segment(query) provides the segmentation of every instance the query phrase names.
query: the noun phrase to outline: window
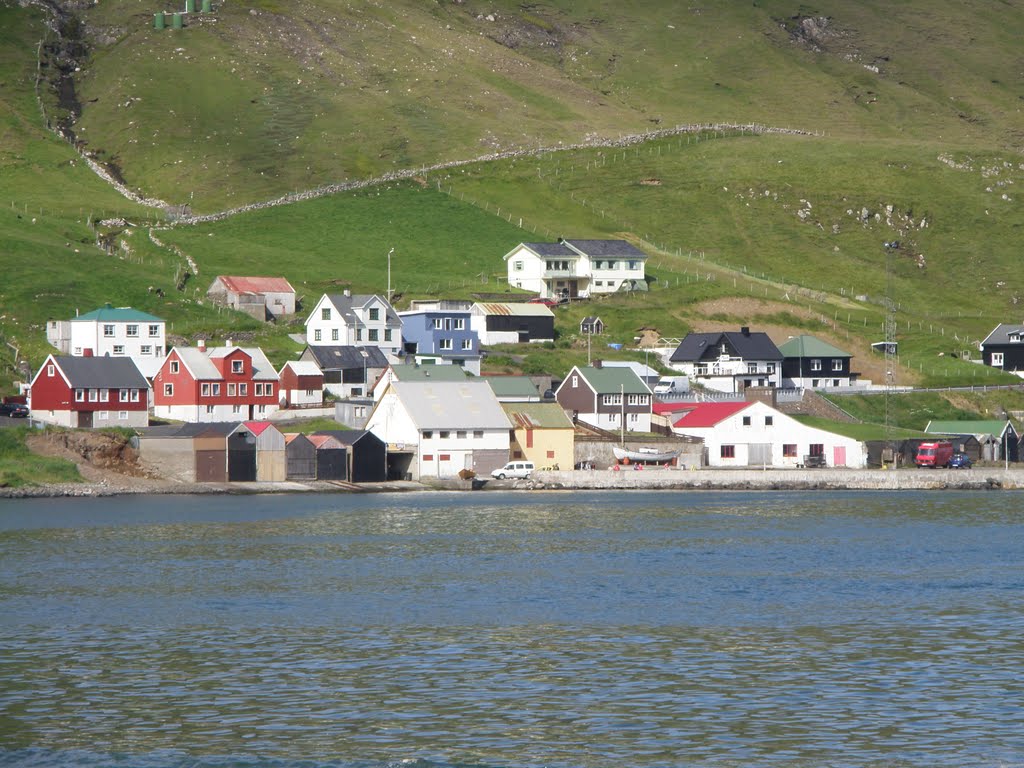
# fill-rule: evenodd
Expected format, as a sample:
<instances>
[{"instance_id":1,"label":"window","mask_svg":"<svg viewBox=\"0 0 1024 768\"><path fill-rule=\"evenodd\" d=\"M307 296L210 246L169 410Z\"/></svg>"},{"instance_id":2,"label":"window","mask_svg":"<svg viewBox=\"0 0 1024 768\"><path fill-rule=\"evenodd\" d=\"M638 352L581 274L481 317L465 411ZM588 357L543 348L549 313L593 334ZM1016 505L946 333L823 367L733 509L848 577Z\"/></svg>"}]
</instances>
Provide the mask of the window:
<instances>
[{"instance_id":1,"label":"window","mask_svg":"<svg viewBox=\"0 0 1024 768\"><path fill-rule=\"evenodd\" d=\"M595 287L602 287L603 285L603 281L599 280L595 280L594 283Z\"/></svg>"},{"instance_id":2,"label":"window","mask_svg":"<svg viewBox=\"0 0 1024 768\"><path fill-rule=\"evenodd\" d=\"M239 395L244 397L248 395L248 390L247 383L239 383Z\"/></svg>"},{"instance_id":3,"label":"window","mask_svg":"<svg viewBox=\"0 0 1024 768\"><path fill-rule=\"evenodd\" d=\"M421 436L425 439L432 439L433 437L433 431L431 430L424 430Z\"/></svg>"},{"instance_id":4,"label":"window","mask_svg":"<svg viewBox=\"0 0 1024 768\"><path fill-rule=\"evenodd\" d=\"M785 458L797 458L797 444L783 444L782 449L784 459Z\"/></svg>"},{"instance_id":5,"label":"window","mask_svg":"<svg viewBox=\"0 0 1024 768\"><path fill-rule=\"evenodd\" d=\"M815 456L824 456L824 444L810 444L808 453Z\"/></svg>"},{"instance_id":6,"label":"window","mask_svg":"<svg viewBox=\"0 0 1024 768\"><path fill-rule=\"evenodd\" d=\"M331 320L331 309L327 307L321 309L321 319L325 321Z\"/></svg>"},{"instance_id":7,"label":"window","mask_svg":"<svg viewBox=\"0 0 1024 768\"><path fill-rule=\"evenodd\" d=\"M97 411L97 419L101 420L105 420L109 419L109 411Z\"/></svg>"},{"instance_id":8,"label":"window","mask_svg":"<svg viewBox=\"0 0 1024 768\"><path fill-rule=\"evenodd\" d=\"M129 402L129 389L119 389L119 402Z\"/></svg>"},{"instance_id":9,"label":"window","mask_svg":"<svg viewBox=\"0 0 1024 768\"><path fill-rule=\"evenodd\" d=\"M221 391L220 383L214 383L212 386L212 396L219 396Z\"/></svg>"},{"instance_id":10,"label":"window","mask_svg":"<svg viewBox=\"0 0 1024 768\"><path fill-rule=\"evenodd\" d=\"M555 458L555 451L553 450L548 450L546 453L546 458L551 459Z\"/></svg>"},{"instance_id":11,"label":"window","mask_svg":"<svg viewBox=\"0 0 1024 768\"><path fill-rule=\"evenodd\" d=\"M472 350L472 339L462 339L461 342L461 350Z\"/></svg>"},{"instance_id":12,"label":"window","mask_svg":"<svg viewBox=\"0 0 1024 768\"><path fill-rule=\"evenodd\" d=\"M240 414L241 412L241 406L236 404L232 406L232 413L235 414Z\"/></svg>"},{"instance_id":13,"label":"window","mask_svg":"<svg viewBox=\"0 0 1024 768\"><path fill-rule=\"evenodd\" d=\"M358 418L362 418L365 417L366 406L354 406L354 416Z\"/></svg>"},{"instance_id":14,"label":"window","mask_svg":"<svg viewBox=\"0 0 1024 768\"><path fill-rule=\"evenodd\" d=\"M453 321L453 328L456 330L465 330L465 318L455 318Z\"/></svg>"},{"instance_id":15,"label":"window","mask_svg":"<svg viewBox=\"0 0 1024 768\"><path fill-rule=\"evenodd\" d=\"M820 359L812 359L810 362L810 371L818 371L822 370L822 364Z\"/></svg>"},{"instance_id":16,"label":"window","mask_svg":"<svg viewBox=\"0 0 1024 768\"><path fill-rule=\"evenodd\" d=\"M991 365L995 367L1002 367L1004 360L1004 354L1000 352L993 352L991 358Z\"/></svg>"},{"instance_id":17,"label":"window","mask_svg":"<svg viewBox=\"0 0 1024 768\"><path fill-rule=\"evenodd\" d=\"M135 402L135 403L139 402L140 398L140 390L136 389L131 389L131 402Z\"/></svg>"},{"instance_id":18,"label":"window","mask_svg":"<svg viewBox=\"0 0 1024 768\"><path fill-rule=\"evenodd\" d=\"M113 356L123 356L125 353L125 349L124 345L113 345Z\"/></svg>"},{"instance_id":19,"label":"window","mask_svg":"<svg viewBox=\"0 0 1024 768\"><path fill-rule=\"evenodd\" d=\"M626 402L630 405L648 405L649 396L644 394L629 394Z\"/></svg>"},{"instance_id":20,"label":"window","mask_svg":"<svg viewBox=\"0 0 1024 768\"><path fill-rule=\"evenodd\" d=\"M174 385L171 383L165 383L164 386L164 395L169 397L173 396L174 392Z\"/></svg>"},{"instance_id":21,"label":"window","mask_svg":"<svg viewBox=\"0 0 1024 768\"><path fill-rule=\"evenodd\" d=\"M148 334L150 338L159 337L160 333L160 326L157 324L150 324L148 327Z\"/></svg>"},{"instance_id":22,"label":"window","mask_svg":"<svg viewBox=\"0 0 1024 768\"><path fill-rule=\"evenodd\" d=\"M766 415L764 420L765 426L773 426L774 421L774 417L771 415Z\"/></svg>"},{"instance_id":23,"label":"window","mask_svg":"<svg viewBox=\"0 0 1024 768\"><path fill-rule=\"evenodd\" d=\"M266 411L266 406L261 404L256 406L256 412L261 415L265 413Z\"/></svg>"},{"instance_id":24,"label":"window","mask_svg":"<svg viewBox=\"0 0 1024 768\"><path fill-rule=\"evenodd\" d=\"M439 349L444 350L452 350L453 346L452 339L439 339Z\"/></svg>"},{"instance_id":25,"label":"window","mask_svg":"<svg viewBox=\"0 0 1024 768\"><path fill-rule=\"evenodd\" d=\"M578 387L578 383L579 379L578 375L573 375L571 382L571 387L575 388Z\"/></svg>"},{"instance_id":26,"label":"window","mask_svg":"<svg viewBox=\"0 0 1024 768\"><path fill-rule=\"evenodd\" d=\"M98 389L88 389L88 402L98 402Z\"/></svg>"},{"instance_id":27,"label":"window","mask_svg":"<svg viewBox=\"0 0 1024 768\"><path fill-rule=\"evenodd\" d=\"M384 334L384 340L389 342L392 341L392 330L390 329L385 329Z\"/></svg>"},{"instance_id":28,"label":"window","mask_svg":"<svg viewBox=\"0 0 1024 768\"><path fill-rule=\"evenodd\" d=\"M360 387L353 387L351 390L351 396L355 397L363 395L363 389Z\"/></svg>"},{"instance_id":29,"label":"window","mask_svg":"<svg viewBox=\"0 0 1024 768\"><path fill-rule=\"evenodd\" d=\"M126 327L126 333L127 337L132 338L137 338L139 335L139 326L136 324L128 324Z\"/></svg>"},{"instance_id":30,"label":"window","mask_svg":"<svg viewBox=\"0 0 1024 768\"><path fill-rule=\"evenodd\" d=\"M770 375L774 374L775 372L775 363L768 363L766 366L766 372Z\"/></svg>"},{"instance_id":31,"label":"window","mask_svg":"<svg viewBox=\"0 0 1024 768\"><path fill-rule=\"evenodd\" d=\"M338 341L339 339L339 329L335 328L331 330L331 340L334 341Z\"/></svg>"},{"instance_id":32,"label":"window","mask_svg":"<svg viewBox=\"0 0 1024 768\"><path fill-rule=\"evenodd\" d=\"M265 386L265 396L272 397L274 393L274 385L271 383L267 383Z\"/></svg>"},{"instance_id":33,"label":"window","mask_svg":"<svg viewBox=\"0 0 1024 768\"><path fill-rule=\"evenodd\" d=\"M306 397L311 397L315 394L315 390L313 389L305 389L304 392Z\"/></svg>"},{"instance_id":34,"label":"window","mask_svg":"<svg viewBox=\"0 0 1024 768\"><path fill-rule=\"evenodd\" d=\"M481 439L485 436L483 430L474 430L473 434L473 438L476 439Z\"/></svg>"},{"instance_id":35,"label":"window","mask_svg":"<svg viewBox=\"0 0 1024 768\"><path fill-rule=\"evenodd\" d=\"M227 388L227 396L235 396L237 388L235 383L228 383Z\"/></svg>"},{"instance_id":36,"label":"window","mask_svg":"<svg viewBox=\"0 0 1024 768\"><path fill-rule=\"evenodd\" d=\"M639 269L639 262L635 260L630 260L628 263L628 270L635 271Z\"/></svg>"},{"instance_id":37,"label":"window","mask_svg":"<svg viewBox=\"0 0 1024 768\"><path fill-rule=\"evenodd\" d=\"M379 340L379 333L378 329L368 329L368 341L374 342Z\"/></svg>"},{"instance_id":38,"label":"window","mask_svg":"<svg viewBox=\"0 0 1024 768\"><path fill-rule=\"evenodd\" d=\"M201 386L201 396L210 396L210 383L203 383Z\"/></svg>"},{"instance_id":39,"label":"window","mask_svg":"<svg viewBox=\"0 0 1024 768\"><path fill-rule=\"evenodd\" d=\"M215 411L215 406L211 404L206 406L206 413L209 414L213 414Z\"/></svg>"},{"instance_id":40,"label":"window","mask_svg":"<svg viewBox=\"0 0 1024 768\"><path fill-rule=\"evenodd\" d=\"M421 460L425 462L429 462L433 461L434 457L432 454L424 454Z\"/></svg>"},{"instance_id":41,"label":"window","mask_svg":"<svg viewBox=\"0 0 1024 768\"><path fill-rule=\"evenodd\" d=\"M244 371L244 361L240 360L232 360L231 371L235 374L242 374Z\"/></svg>"},{"instance_id":42,"label":"window","mask_svg":"<svg viewBox=\"0 0 1024 768\"><path fill-rule=\"evenodd\" d=\"M148 345L142 345L140 348L140 354L144 356L150 356L152 353L152 346Z\"/></svg>"},{"instance_id":43,"label":"window","mask_svg":"<svg viewBox=\"0 0 1024 768\"><path fill-rule=\"evenodd\" d=\"M720 458L727 459L731 459L735 458L735 445L720 445Z\"/></svg>"},{"instance_id":44,"label":"window","mask_svg":"<svg viewBox=\"0 0 1024 768\"><path fill-rule=\"evenodd\" d=\"M114 324L105 324L103 327L103 336L107 338L111 338L115 336Z\"/></svg>"},{"instance_id":45,"label":"window","mask_svg":"<svg viewBox=\"0 0 1024 768\"><path fill-rule=\"evenodd\" d=\"M158 357L162 356L164 352L163 353L164 348L161 346L155 346L154 349L154 356Z\"/></svg>"},{"instance_id":46,"label":"window","mask_svg":"<svg viewBox=\"0 0 1024 768\"><path fill-rule=\"evenodd\" d=\"M118 419L121 420L127 420L128 416L128 412L126 411L119 411L118 415Z\"/></svg>"},{"instance_id":47,"label":"window","mask_svg":"<svg viewBox=\"0 0 1024 768\"><path fill-rule=\"evenodd\" d=\"M832 372L843 371L843 361L840 359L832 359Z\"/></svg>"},{"instance_id":48,"label":"window","mask_svg":"<svg viewBox=\"0 0 1024 768\"><path fill-rule=\"evenodd\" d=\"M47 366L47 376L50 377L54 377L55 375L55 365L51 364Z\"/></svg>"},{"instance_id":49,"label":"window","mask_svg":"<svg viewBox=\"0 0 1024 768\"><path fill-rule=\"evenodd\" d=\"M467 438L467 431L466 431L461 430L456 432L456 435L457 439L463 440Z\"/></svg>"},{"instance_id":50,"label":"window","mask_svg":"<svg viewBox=\"0 0 1024 768\"><path fill-rule=\"evenodd\" d=\"M255 383L254 392L255 396L260 397L258 396L263 396L263 383Z\"/></svg>"},{"instance_id":51,"label":"window","mask_svg":"<svg viewBox=\"0 0 1024 768\"><path fill-rule=\"evenodd\" d=\"M104 389L99 390L99 396L100 402L109 402L109 389L104 388Z\"/></svg>"},{"instance_id":52,"label":"window","mask_svg":"<svg viewBox=\"0 0 1024 768\"><path fill-rule=\"evenodd\" d=\"M356 340L361 342L362 338L362 329L357 327L356 332Z\"/></svg>"},{"instance_id":53,"label":"window","mask_svg":"<svg viewBox=\"0 0 1024 768\"><path fill-rule=\"evenodd\" d=\"M748 414L748 416L743 416L742 419L742 425L745 426L751 426L751 418Z\"/></svg>"},{"instance_id":54,"label":"window","mask_svg":"<svg viewBox=\"0 0 1024 768\"><path fill-rule=\"evenodd\" d=\"M369 308L369 320L374 321L379 321L379 308Z\"/></svg>"},{"instance_id":55,"label":"window","mask_svg":"<svg viewBox=\"0 0 1024 768\"><path fill-rule=\"evenodd\" d=\"M314 340L318 342L323 340L322 339L322 333L321 329L315 329L314 332Z\"/></svg>"},{"instance_id":56,"label":"window","mask_svg":"<svg viewBox=\"0 0 1024 768\"><path fill-rule=\"evenodd\" d=\"M604 405L622 405L622 398L621 394L607 394L603 396L602 401Z\"/></svg>"},{"instance_id":57,"label":"window","mask_svg":"<svg viewBox=\"0 0 1024 768\"><path fill-rule=\"evenodd\" d=\"M514 450L512 453L512 458L515 459L520 459L524 456L523 455L521 450Z\"/></svg>"},{"instance_id":58,"label":"window","mask_svg":"<svg viewBox=\"0 0 1024 768\"><path fill-rule=\"evenodd\" d=\"M522 271L524 267L524 261L518 260L513 262L514 271Z\"/></svg>"},{"instance_id":59,"label":"window","mask_svg":"<svg viewBox=\"0 0 1024 768\"><path fill-rule=\"evenodd\" d=\"M747 363L747 374L757 374L757 363Z\"/></svg>"},{"instance_id":60,"label":"window","mask_svg":"<svg viewBox=\"0 0 1024 768\"><path fill-rule=\"evenodd\" d=\"M174 360L169 363L170 374L178 374L180 366L178 361Z\"/></svg>"},{"instance_id":61,"label":"window","mask_svg":"<svg viewBox=\"0 0 1024 768\"><path fill-rule=\"evenodd\" d=\"M442 439L449 439L450 437L450 431L444 430L443 430L439 432L439 438Z\"/></svg>"},{"instance_id":62,"label":"window","mask_svg":"<svg viewBox=\"0 0 1024 768\"><path fill-rule=\"evenodd\" d=\"M85 402L85 389L75 389L75 402Z\"/></svg>"}]
</instances>

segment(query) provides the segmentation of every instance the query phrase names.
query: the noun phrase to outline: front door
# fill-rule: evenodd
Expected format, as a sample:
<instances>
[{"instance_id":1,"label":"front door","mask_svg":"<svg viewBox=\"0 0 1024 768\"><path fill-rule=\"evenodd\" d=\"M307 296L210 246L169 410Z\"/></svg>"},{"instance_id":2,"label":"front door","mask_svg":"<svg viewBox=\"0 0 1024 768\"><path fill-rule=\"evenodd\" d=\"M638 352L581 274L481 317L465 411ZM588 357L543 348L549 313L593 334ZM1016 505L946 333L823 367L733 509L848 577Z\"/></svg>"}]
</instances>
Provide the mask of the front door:
<instances>
[{"instance_id":1,"label":"front door","mask_svg":"<svg viewBox=\"0 0 1024 768\"><path fill-rule=\"evenodd\" d=\"M78 411L78 428L91 429L93 426L93 412L89 411Z\"/></svg>"},{"instance_id":2,"label":"front door","mask_svg":"<svg viewBox=\"0 0 1024 768\"><path fill-rule=\"evenodd\" d=\"M846 448L841 446L834 446L833 450L834 454L833 466L839 467L846 466Z\"/></svg>"}]
</instances>

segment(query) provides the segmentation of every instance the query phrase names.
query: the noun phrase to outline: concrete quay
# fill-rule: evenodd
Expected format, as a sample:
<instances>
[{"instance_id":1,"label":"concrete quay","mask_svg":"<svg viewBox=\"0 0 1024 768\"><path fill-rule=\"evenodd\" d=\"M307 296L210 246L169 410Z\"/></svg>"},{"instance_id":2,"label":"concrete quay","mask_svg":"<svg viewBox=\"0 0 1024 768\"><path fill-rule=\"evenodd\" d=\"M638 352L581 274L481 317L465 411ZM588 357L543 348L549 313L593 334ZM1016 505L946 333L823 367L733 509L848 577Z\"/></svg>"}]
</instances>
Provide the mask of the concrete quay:
<instances>
[{"instance_id":1,"label":"concrete quay","mask_svg":"<svg viewBox=\"0 0 1024 768\"><path fill-rule=\"evenodd\" d=\"M889 491L908 490L1012 490L1024 488L1024 469L993 467L977 467L969 470L891 469L755 469L676 469L543 471L536 471L528 480L486 481L482 489L641 490L674 489L715 490L871 490Z\"/></svg>"}]
</instances>

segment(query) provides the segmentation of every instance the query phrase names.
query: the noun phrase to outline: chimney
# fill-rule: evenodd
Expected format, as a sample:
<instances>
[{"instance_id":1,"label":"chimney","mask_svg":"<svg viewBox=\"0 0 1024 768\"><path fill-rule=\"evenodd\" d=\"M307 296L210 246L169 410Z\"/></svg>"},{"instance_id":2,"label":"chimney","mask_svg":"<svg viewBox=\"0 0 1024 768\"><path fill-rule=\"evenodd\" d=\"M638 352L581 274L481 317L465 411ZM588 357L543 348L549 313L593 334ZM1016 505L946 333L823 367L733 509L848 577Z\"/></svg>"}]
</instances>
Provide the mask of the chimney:
<instances>
[{"instance_id":1,"label":"chimney","mask_svg":"<svg viewBox=\"0 0 1024 768\"><path fill-rule=\"evenodd\" d=\"M197 347L199 351L204 352L206 351L206 343L205 339L199 339L197 342Z\"/></svg>"},{"instance_id":2,"label":"chimney","mask_svg":"<svg viewBox=\"0 0 1024 768\"><path fill-rule=\"evenodd\" d=\"M234 347L233 340L229 338L225 340L225 347L230 348Z\"/></svg>"},{"instance_id":3,"label":"chimney","mask_svg":"<svg viewBox=\"0 0 1024 768\"><path fill-rule=\"evenodd\" d=\"M351 290L347 288L343 290L343 295L346 297L351 297Z\"/></svg>"},{"instance_id":4,"label":"chimney","mask_svg":"<svg viewBox=\"0 0 1024 768\"><path fill-rule=\"evenodd\" d=\"M745 326L744 326L742 327L741 328L741 332L743 336L749 337L750 335L750 331L749 327Z\"/></svg>"},{"instance_id":5,"label":"chimney","mask_svg":"<svg viewBox=\"0 0 1024 768\"><path fill-rule=\"evenodd\" d=\"M602 361L600 359L593 361L593 367L597 369L601 369L602 367Z\"/></svg>"}]
</instances>

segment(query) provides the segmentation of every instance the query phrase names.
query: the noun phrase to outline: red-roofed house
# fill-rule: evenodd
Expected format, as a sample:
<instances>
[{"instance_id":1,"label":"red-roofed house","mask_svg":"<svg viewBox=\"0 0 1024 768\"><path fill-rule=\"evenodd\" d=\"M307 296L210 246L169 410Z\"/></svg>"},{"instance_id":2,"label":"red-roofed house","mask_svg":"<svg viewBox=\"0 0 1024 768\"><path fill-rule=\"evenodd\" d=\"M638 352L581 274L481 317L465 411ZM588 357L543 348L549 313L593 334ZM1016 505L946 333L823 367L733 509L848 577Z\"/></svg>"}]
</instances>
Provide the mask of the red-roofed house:
<instances>
[{"instance_id":1,"label":"red-roofed house","mask_svg":"<svg viewBox=\"0 0 1024 768\"><path fill-rule=\"evenodd\" d=\"M284 277L261 277L229 276L219 275L213 282L207 292L207 296L215 302L246 313L262 321L292 314L296 311L296 291Z\"/></svg>"},{"instance_id":2,"label":"red-roofed house","mask_svg":"<svg viewBox=\"0 0 1024 768\"><path fill-rule=\"evenodd\" d=\"M753 466L792 467L802 466L806 455L824 456L827 466L864 468L867 463L867 448L862 442L845 436L808 426L762 402L704 402L685 404L689 407L673 416L673 433L703 439L705 446L705 465L715 467L742 467Z\"/></svg>"}]
</instances>

